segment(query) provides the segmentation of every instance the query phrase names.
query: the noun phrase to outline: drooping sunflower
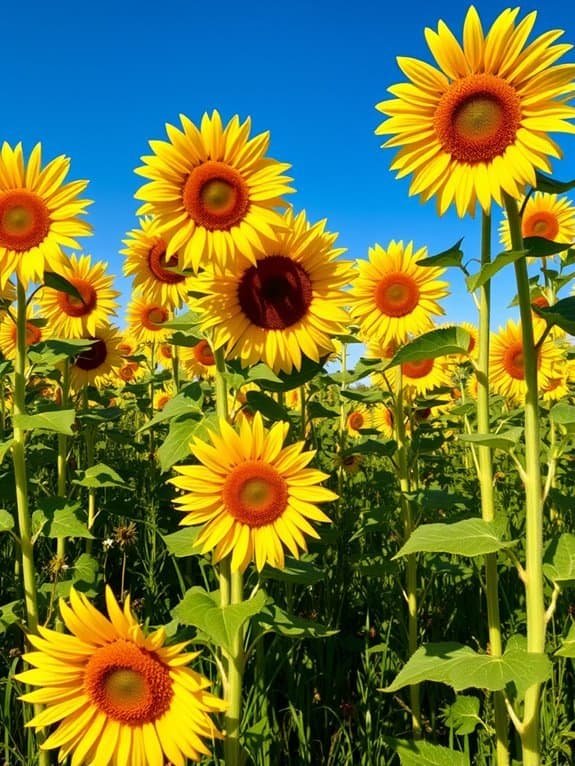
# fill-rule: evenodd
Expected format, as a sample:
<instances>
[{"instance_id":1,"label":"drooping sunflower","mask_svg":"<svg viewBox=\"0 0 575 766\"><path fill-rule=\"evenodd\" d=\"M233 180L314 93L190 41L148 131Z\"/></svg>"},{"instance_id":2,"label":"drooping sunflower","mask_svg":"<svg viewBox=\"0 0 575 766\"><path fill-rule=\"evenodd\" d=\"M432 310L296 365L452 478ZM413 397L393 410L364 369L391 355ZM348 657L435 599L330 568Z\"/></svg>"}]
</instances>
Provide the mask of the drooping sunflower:
<instances>
[{"instance_id":1,"label":"drooping sunflower","mask_svg":"<svg viewBox=\"0 0 575 766\"><path fill-rule=\"evenodd\" d=\"M499 332L492 335L490 359L491 383L494 391L518 404L524 401L526 390L523 353L523 344L520 324L510 320L504 328L500 328ZM546 390L555 376L555 370L561 365L563 354L553 337L547 337L538 350L537 356L538 374L538 381L541 392Z\"/></svg>"},{"instance_id":2,"label":"drooping sunflower","mask_svg":"<svg viewBox=\"0 0 575 766\"><path fill-rule=\"evenodd\" d=\"M556 242L568 244L575 242L575 207L567 197L536 192L530 196L525 204L522 219L522 237L539 237ZM500 225L499 233L501 243L506 250L511 250L512 246L508 220L504 210L504 217Z\"/></svg>"},{"instance_id":3,"label":"drooping sunflower","mask_svg":"<svg viewBox=\"0 0 575 766\"><path fill-rule=\"evenodd\" d=\"M17 339L18 335L16 323L6 315L3 321L0 317L0 351L6 359L14 359L16 354ZM26 324L26 346L28 347L41 342L45 336L44 328L35 322L32 316L29 313L29 319Z\"/></svg>"},{"instance_id":4,"label":"drooping sunflower","mask_svg":"<svg viewBox=\"0 0 575 766\"><path fill-rule=\"evenodd\" d=\"M20 682L41 687L20 697L24 702L45 704L45 710L34 717L26 726L40 728L58 723L58 728L40 745L43 750L59 748L58 762L63 762L70 756L73 766L92 764L99 766L163 766L168 761L180 766L188 759L196 762L210 753L203 740L220 736L209 715L223 711L224 703L208 691L210 684L207 679L187 666L199 653L185 653L187 642L165 646L166 633L163 627L147 635L131 612L129 595L122 610L108 585L106 591L107 617L96 609L85 596L71 588L69 605L62 599L59 604L62 620L72 635L64 634L40 626L38 636L31 634L27 637L36 651L29 652L22 658L35 667L17 675Z\"/></svg>"},{"instance_id":5,"label":"drooping sunflower","mask_svg":"<svg viewBox=\"0 0 575 766\"><path fill-rule=\"evenodd\" d=\"M136 341L147 342L154 341L158 343L164 342L171 330L162 326L172 318L170 310L160 302L148 300L139 294L135 294L127 307L127 314L128 332Z\"/></svg>"},{"instance_id":6,"label":"drooping sunflower","mask_svg":"<svg viewBox=\"0 0 575 766\"><path fill-rule=\"evenodd\" d=\"M284 205L283 195L293 191L289 184L291 179L282 174L291 166L266 157L270 136L268 132L249 138L251 123L249 119L241 123L236 114L224 128L218 111L214 111L211 116L204 113L199 130L186 116L180 115L183 131L169 124L166 128L169 140L149 142L154 155L142 157L144 165L135 172L151 180L137 191L136 198L145 202L138 213L152 213L156 219L160 233L168 240L167 258L180 251L182 267L195 269L216 263L233 265L240 261L255 263L256 255L264 251L266 239L275 239L275 232L283 224L276 208Z\"/></svg>"},{"instance_id":7,"label":"drooping sunflower","mask_svg":"<svg viewBox=\"0 0 575 766\"><path fill-rule=\"evenodd\" d=\"M215 358L211 347L208 341L204 339L192 346L181 347L180 352L180 360L187 374L193 378L212 378L215 372Z\"/></svg>"},{"instance_id":8,"label":"drooping sunflower","mask_svg":"<svg viewBox=\"0 0 575 766\"><path fill-rule=\"evenodd\" d=\"M476 9L471 5L465 18L462 47L444 21L439 22L437 31L425 29L426 40L438 67L410 57L398 57L398 65L410 81L388 88L394 98L377 104L377 109L389 117L375 130L378 135L391 135L383 147L401 147L391 166L399 178L413 173L410 195L420 194L424 202L435 196L440 215L454 203L459 216L474 212L477 200L487 213L493 201L502 205L503 191L519 200L527 185L535 185L535 170L551 171L549 157L561 157L559 146L548 136L550 132L574 132L574 126L567 121L575 116L575 109L567 103L573 92L573 65L553 65L572 46L554 43L564 34L560 29L548 32L526 44L537 17L534 11L515 24L520 8L503 10L485 35Z\"/></svg>"},{"instance_id":9,"label":"drooping sunflower","mask_svg":"<svg viewBox=\"0 0 575 766\"><path fill-rule=\"evenodd\" d=\"M445 313L438 302L448 294L448 283L440 280L446 269L436 267L428 268L416 265L418 261L426 257L426 247L415 250L412 241L404 247L403 241L391 241L385 250L379 243L369 249L368 260L357 261L359 274L353 283L348 295L352 317L358 322L363 336L377 340L380 344L401 343L410 335L420 334L433 327L433 317Z\"/></svg>"},{"instance_id":10,"label":"drooping sunflower","mask_svg":"<svg viewBox=\"0 0 575 766\"><path fill-rule=\"evenodd\" d=\"M77 198L87 187L87 180L63 184L69 170L70 160L64 156L59 156L50 162L42 170L41 145L35 145L26 163L21 143L13 148L5 141L0 151L0 287L4 286L11 275L15 274L26 287L30 281L41 282L44 271L59 271L66 260L61 247L81 249L75 238L91 235L91 227L78 217L85 213L90 201Z\"/></svg>"},{"instance_id":11,"label":"drooping sunflower","mask_svg":"<svg viewBox=\"0 0 575 766\"><path fill-rule=\"evenodd\" d=\"M83 337L87 340L93 341L91 345L85 349L75 358L70 366L70 380L72 388L77 391L87 385L97 386L105 383L109 377L115 375L122 366L123 360L118 348L121 337L116 327L108 325L100 325L94 334Z\"/></svg>"},{"instance_id":12,"label":"drooping sunflower","mask_svg":"<svg viewBox=\"0 0 575 766\"><path fill-rule=\"evenodd\" d=\"M43 286L38 301L43 314L49 321L55 336L66 338L77 338L95 333L98 326L107 323L111 316L115 314L118 305L115 299L121 294L112 289L113 276L106 274L107 263L99 261L92 265L90 255L77 256L72 255L67 263L61 267L60 274L75 287L81 296L81 300L63 291Z\"/></svg>"},{"instance_id":13,"label":"drooping sunflower","mask_svg":"<svg viewBox=\"0 0 575 766\"><path fill-rule=\"evenodd\" d=\"M180 523L184 525L203 525L194 545L204 553L211 551L216 562L230 554L232 570L244 571L250 561L254 560L259 572L266 563L278 568L284 568L284 545L296 559L301 550L308 550L304 534L316 539L320 537L309 521L330 522L330 518L317 508L317 503L330 502L337 498L333 492L317 485L328 477L322 471L306 467L315 455L313 451L303 452L304 442L299 442L284 448L283 444L289 427L287 423L277 422L267 433L264 429L262 417L258 411L251 422L243 418L237 431L224 421L220 421L220 434L210 432L211 445L196 438L192 444L192 452L201 465L175 467L181 476L168 480L186 493L176 498L175 502L186 515Z\"/></svg>"},{"instance_id":14,"label":"drooping sunflower","mask_svg":"<svg viewBox=\"0 0 575 766\"><path fill-rule=\"evenodd\" d=\"M303 211L296 216L288 209L283 218L285 229L267 242L265 253L258 255L254 264L231 271L207 271L198 276L193 289L206 294L193 305L199 315L202 330L213 336L215 349L225 345L227 356L240 359L243 366L264 362L276 372L300 370L304 356L315 361L335 350L331 336L345 333L348 317L344 309L348 297L342 288L348 283L350 274L348 263L335 260L344 250L333 247L338 235L326 232L324 220L310 226Z\"/></svg>"},{"instance_id":15,"label":"drooping sunflower","mask_svg":"<svg viewBox=\"0 0 575 766\"><path fill-rule=\"evenodd\" d=\"M152 302L158 303L172 309L180 307L186 301L189 290L190 277L178 271L179 261L178 253L167 256L167 241L159 232L158 223L153 218L145 217L140 220L140 228L131 230L124 243L127 247L119 252L126 256L123 269L125 275L134 277L134 288L140 291L144 297Z\"/></svg>"}]
</instances>

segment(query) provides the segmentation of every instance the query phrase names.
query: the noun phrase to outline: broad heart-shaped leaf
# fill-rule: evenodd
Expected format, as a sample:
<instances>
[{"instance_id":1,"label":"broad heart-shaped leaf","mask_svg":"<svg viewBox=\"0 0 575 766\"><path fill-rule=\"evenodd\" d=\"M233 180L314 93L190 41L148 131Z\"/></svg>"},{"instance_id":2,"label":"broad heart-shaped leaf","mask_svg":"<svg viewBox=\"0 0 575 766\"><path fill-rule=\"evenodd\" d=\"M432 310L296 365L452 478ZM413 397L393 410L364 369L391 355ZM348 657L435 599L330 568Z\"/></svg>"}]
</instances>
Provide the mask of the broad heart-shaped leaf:
<instances>
[{"instance_id":1,"label":"broad heart-shaped leaf","mask_svg":"<svg viewBox=\"0 0 575 766\"><path fill-rule=\"evenodd\" d=\"M276 382L267 378L258 378L257 381L261 388L275 392L285 392L299 387L303 385L324 372L324 366L328 360L328 356L324 356L318 363L308 358L303 358L300 371L294 370L289 374L280 372L277 376L281 382Z\"/></svg>"},{"instance_id":2,"label":"broad heart-shaped leaf","mask_svg":"<svg viewBox=\"0 0 575 766\"><path fill-rule=\"evenodd\" d=\"M187 312L173 319L162 324L163 328L185 331L195 328L199 325L199 317L191 311L187 311Z\"/></svg>"},{"instance_id":3,"label":"broad heart-shaped leaf","mask_svg":"<svg viewBox=\"0 0 575 766\"><path fill-rule=\"evenodd\" d=\"M193 548L194 543L201 528L200 526L189 526L167 535L162 535L162 538L169 552L176 557L179 558L196 554L199 552Z\"/></svg>"},{"instance_id":4,"label":"broad heart-shaped leaf","mask_svg":"<svg viewBox=\"0 0 575 766\"><path fill-rule=\"evenodd\" d=\"M549 325L556 325L571 335L575 335L575 296L571 296L560 300L551 306L545 307L531 306L534 312L546 320Z\"/></svg>"},{"instance_id":5,"label":"broad heart-shaped leaf","mask_svg":"<svg viewBox=\"0 0 575 766\"><path fill-rule=\"evenodd\" d=\"M561 588L575 584L575 535L569 533L565 533L558 538L552 540L545 551L543 569L545 576Z\"/></svg>"},{"instance_id":6,"label":"broad heart-shaped leaf","mask_svg":"<svg viewBox=\"0 0 575 766\"><path fill-rule=\"evenodd\" d=\"M67 294L78 300L83 304L86 305L83 297L76 287L61 275L55 272L47 271L44 274L43 284L47 287Z\"/></svg>"},{"instance_id":7,"label":"broad heart-shaped leaf","mask_svg":"<svg viewBox=\"0 0 575 766\"><path fill-rule=\"evenodd\" d=\"M478 518L473 518L449 524L442 523L424 524L417 527L394 558L398 558L411 554L421 552L438 552L471 557L493 553L517 544L513 541L501 541L493 522L488 522Z\"/></svg>"},{"instance_id":8,"label":"broad heart-shaped leaf","mask_svg":"<svg viewBox=\"0 0 575 766\"><path fill-rule=\"evenodd\" d=\"M323 418L335 418L340 416L339 412L333 409L325 407L324 405L317 401L309 401L306 408L308 412L306 412L308 419Z\"/></svg>"},{"instance_id":9,"label":"broad heart-shaped leaf","mask_svg":"<svg viewBox=\"0 0 575 766\"><path fill-rule=\"evenodd\" d=\"M187 332L176 331L169 339L169 343L172 345L191 348L197 345L201 342L202 338L201 336Z\"/></svg>"},{"instance_id":10,"label":"broad heart-shaped leaf","mask_svg":"<svg viewBox=\"0 0 575 766\"><path fill-rule=\"evenodd\" d=\"M311 585L324 579L326 574L315 562L315 555L308 554L310 558L302 559L297 559L290 557L286 557L285 562L285 567L282 569L277 569L266 565L263 569L260 576L264 579L269 579L294 584Z\"/></svg>"},{"instance_id":11,"label":"broad heart-shaped leaf","mask_svg":"<svg viewBox=\"0 0 575 766\"><path fill-rule=\"evenodd\" d=\"M367 438L366 440L353 445L343 452L342 456L347 457L354 454L367 455L371 455L390 456L394 454L397 448L397 442L393 440L378 440L371 438Z\"/></svg>"},{"instance_id":12,"label":"broad heart-shaped leaf","mask_svg":"<svg viewBox=\"0 0 575 766\"><path fill-rule=\"evenodd\" d=\"M455 701L444 710L444 716L446 725L459 735L471 734L482 720L479 716L480 704L480 699L474 696L458 695Z\"/></svg>"},{"instance_id":13,"label":"broad heart-shaped leaf","mask_svg":"<svg viewBox=\"0 0 575 766\"><path fill-rule=\"evenodd\" d=\"M268 598L264 591L259 590L254 597L239 604L228 605L222 608L219 603L220 596L219 591L209 593L202 588L196 586L188 590L179 604L172 610L171 615L181 624L196 627L208 636L210 640L227 651L231 651L233 641L245 622L262 610Z\"/></svg>"},{"instance_id":14,"label":"broad heart-shaped leaf","mask_svg":"<svg viewBox=\"0 0 575 766\"><path fill-rule=\"evenodd\" d=\"M10 512L4 509L0 509L0 533L4 532L8 532L12 530L15 526L15 522L14 518Z\"/></svg>"},{"instance_id":15,"label":"broad heart-shaped leaf","mask_svg":"<svg viewBox=\"0 0 575 766\"><path fill-rule=\"evenodd\" d=\"M468 688L478 688L494 691L503 690L508 683L515 682L521 687L526 683L542 683L550 677L552 666L547 655L531 653L516 648L506 651L501 658L477 653L468 647L457 643L430 643L419 648L410 658L390 686L386 687L383 691L392 693L406 686L427 681L433 681L443 683L458 691Z\"/></svg>"},{"instance_id":16,"label":"broad heart-shaped leaf","mask_svg":"<svg viewBox=\"0 0 575 766\"><path fill-rule=\"evenodd\" d=\"M14 443L14 439L10 439L0 443L0 466L4 459Z\"/></svg>"},{"instance_id":17,"label":"broad heart-shaped leaf","mask_svg":"<svg viewBox=\"0 0 575 766\"><path fill-rule=\"evenodd\" d=\"M5 604L0 607L0 635L6 632L9 626L19 622L22 618L22 614L23 602L20 600L16 600Z\"/></svg>"},{"instance_id":18,"label":"broad heart-shaped leaf","mask_svg":"<svg viewBox=\"0 0 575 766\"><path fill-rule=\"evenodd\" d=\"M27 431L36 430L46 430L72 436L73 432L71 427L75 420L76 414L74 409L68 410L56 410L29 415L25 414L17 414L13 416L13 426Z\"/></svg>"},{"instance_id":19,"label":"broad heart-shaped leaf","mask_svg":"<svg viewBox=\"0 0 575 766\"><path fill-rule=\"evenodd\" d=\"M470 766L469 755L444 747L432 744L422 741L417 742L411 741L401 740L389 737L384 737L387 744L396 751L400 759L401 766Z\"/></svg>"},{"instance_id":20,"label":"broad heart-shaped leaf","mask_svg":"<svg viewBox=\"0 0 575 766\"><path fill-rule=\"evenodd\" d=\"M560 402L552 407L549 413L551 420L556 423L562 425L567 426L575 424L575 406L567 404L566 402Z\"/></svg>"},{"instance_id":21,"label":"broad heart-shaped leaf","mask_svg":"<svg viewBox=\"0 0 575 766\"><path fill-rule=\"evenodd\" d=\"M466 354L470 346L471 337L468 331L461 327L455 327L438 328L422 335L400 348L393 357L388 366L391 367L408 362L416 362L453 354Z\"/></svg>"},{"instance_id":22,"label":"broad heart-shaped leaf","mask_svg":"<svg viewBox=\"0 0 575 766\"><path fill-rule=\"evenodd\" d=\"M89 596L96 596L98 589L98 582L100 578L100 569L98 561L89 554L85 553L79 556L72 568L72 580L74 587Z\"/></svg>"},{"instance_id":23,"label":"broad heart-shaped leaf","mask_svg":"<svg viewBox=\"0 0 575 766\"><path fill-rule=\"evenodd\" d=\"M387 399L386 393L381 389L373 388L375 389L345 389L340 392L343 398L369 404L383 402Z\"/></svg>"},{"instance_id":24,"label":"broad heart-shaped leaf","mask_svg":"<svg viewBox=\"0 0 575 766\"><path fill-rule=\"evenodd\" d=\"M427 267L460 267L462 263L463 255L461 248L461 244L463 241L463 237L450 248L438 254L421 259L417 263L418 266Z\"/></svg>"},{"instance_id":25,"label":"broad heart-shaped leaf","mask_svg":"<svg viewBox=\"0 0 575 766\"><path fill-rule=\"evenodd\" d=\"M40 498L37 504L38 508L34 512L32 518L32 524L37 533L49 538L67 538L71 537L84 538L93 538L82 518L81 507L79 503L70 503L66 498L56 497Z\"/></svg>"},{"instance_id":26,"label":"broad heart-shaped leaf","mask_svg":"<svg viewBox=\"0 0 575 766\"><path fill-rule=\"evenodd\" d=\"M72 483L91 489L110 487L118 489L129 489L124 480L115 470L103 463L99 463L90 467L84 471L79 471L80 479L74 479Z\"/></svg>"},{"instance_id":27,"label":"broad heart-shaped leaf","mask_svg":"<svg viewBox=\"0 0 575 766\"><path fill-rule=\"evenodd\" d=\"M248 368L247 375L247 379L251 381L266 381L274 383L283 384L282 379L267 365L263 363L260 363Z\"/></svg>"},{"instance_id":28,"label":"broad heart-shaped leaf","mask_svg":"<svg viewBox=\"0 0 575 766\"><path fill-rule=\"evenodd\" d=\"M48 339L36 345L28 351L28 355L31 363L35 365L52 369L56 365L68 359L76 357L84 350L92 346L94 341L85 339Z\"/></svg>"},{"instance_id":29,"label":"broad heart-shaped leaf","mask_svg":"<svg viewBox=\"0 0 575 766\"><path fill-rule=\"evenodd\" d=\"M281 405L266 393L259 391L248 391L246 395L246 400L248 407L252 410L259 411L264 417L273 422L282 420L289 421L289 414L286 408Z\"/></svg>"},{"instance_id":30,"label":"broad heart-shaped leaf","mask_svg":"<svg viewBox=\"0 0 575 766\"><path fill-rule=\"evenodd\" d=\"M264 607L260 613L256 616L255 620L262 630L274 632L285 637L294 638L325 638L336 634L340 631L330 629L325 626L308 619L289 614L275 604L271 604Z\"/></svg>"},{"instance_id":31,"label":"broad heart-shaped leaf","mask_svg":"<svg viewBox=\"0 0 575 766\"><path fill-rule=\"evenodd\" d=\"M559 194L567 192L574 188L575 188L575 179L565 182L560 181L538 171L536 171L536 183L534 190L552 194Z\"/></svg>"},{"instance_id":32,"label":"broad heart-shaped leaf","mask_svg":"<svg viewBox=\"0 0 575 766\"><path fill-rule=\"evenodd\" d=\"M575 658L575 623L571 625L571 626L567 636L563 640L561 647L555 652L554 656L564 657L571 658Z\"/></svg>"},{"instance_id":33,"label":"broad heart-shaped leaf","mask_svg":"<svg viewBox=\"0 0 575 766\"><path fill-rule=\"evenodd\" d=\"M508 452L516 448L523 433L523 428L519 427L515 427L502 432L490 434L462 434L458 437L461 441L478 446L484 446Z\"/></svg>"},{"instance_id":34,"label":"broad heart-shaped leaf","mask_svg":"<svg viewBox=\"0 0 575 766\"><path fill-rule=\"evenodd\" d=\"M524 246L528 251L528 255L531 257L548 257L564 251L570 248L570 244L561 243L539 237L526 237L524 240Z\"/></svg>"},{"instance_id":35,"label":"broad heart-shaped leaf","mask_svg":"<svg viewBox=\"0 0 575 766\"><path fill-rule=\"evenodd\" d=\"M527 255L528 251L526 249L518 251L506 251L501 253L491 262L481 267L479 272L466 280L469 291L472 292L482 286L504 267L514 262Z\"/></svg>"},{"instance_id":36,"label":"broad heart-shaped leaf","mask_svg":"<svg viewBox=\"0 0 575 766\"><path fill-rule=\"evenodd\" d=\"M182 389L181 392L167 402L163 409L159 412L147 423L139 429L138 433L146 430L163 421L187 415L191 415L202 414L203 393L199 382L194 382Z\"/></svg>"},{"instance_id":37,"label":"broad heart-shaped leaf","mask_svg":"<svg viewBox=\"0 0 575 766\"><path fill-rule=\"evenodd\" d=\"M174 464L183 460L190 454L192 437L202 421L199 415L189 416L172 420L170 423L169 431L164 441L157 451L157 455L162 473L168 471Z\"/></svg>"}]
</instances>

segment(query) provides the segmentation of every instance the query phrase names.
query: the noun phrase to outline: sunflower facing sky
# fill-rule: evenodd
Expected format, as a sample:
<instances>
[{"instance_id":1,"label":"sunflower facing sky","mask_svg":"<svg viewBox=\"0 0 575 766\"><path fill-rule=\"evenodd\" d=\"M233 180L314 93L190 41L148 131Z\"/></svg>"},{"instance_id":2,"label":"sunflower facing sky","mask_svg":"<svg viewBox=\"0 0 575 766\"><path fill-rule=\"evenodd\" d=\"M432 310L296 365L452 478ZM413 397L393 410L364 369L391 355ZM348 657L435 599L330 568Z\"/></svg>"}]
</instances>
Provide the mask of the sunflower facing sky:
<instances>
[{"instance_id":1,"label":"sunflower facing sky","mask_svg":"<svg viewBox=\"0 0 575 766\"><path fill-rule=\"evenodd\" d=\"M187 515L179 522L183 525L203 525L194 545L204 554L212 550L215 563L231 553L231 570L245 570L251 560L255 562L259 572L266 563L277 568L284 568L284 545L296 559L301 551L307 550L305 536L320 538L310 522L330 522L330 518L317 508L317 503L330 502L338 498L333 492L317 485L328 477L326 473L307 467L314 456L314 451L303 452L304 442L283 446L290 425L284 422L275 423L269 431L264 430L262 417L258 411L251 422L242 417L238 433L225 421L220 421L220 434L210 432L211 445L196 438L192 444L192 453L201 464L175 467L181 476L168 480L185 493L175 499L178 509Z\"/></svg>"},{"instance_id":2,"label":"sunflower facing sky","mask_svg":"<svg viewBox=\"0 0 575 766\"><path fill-rule=\"evenodd\" d=\"M257 256L254 264L233 270L204 272L195 280L194 289L206 295L194 303L194 308L200 315L202 331L213 335L215 349L225 345L228 357L240 359L243 366L264 362L276 371L290 372L301 368L303 357L317 361L336 350L330 336L347 332L348 317L344 308L348 295L341 289L349 282L350 268L348 263L336 260L345 250L334 247L337 235L325 231L325 219L310 226L303 211L296 216L288 209L283 218L284 229L274 238L267 241L265 252Z\"/></svg>"},{"instance_id":3,"label":"sunflower facing sky","mask_svg":"<svg viewBox=\"0 0 575 766\"><path fill-rule=\"evenodd\" d=\"M115 327L107 325L101 325L94 334L83 336L88 340L93 340L92 344L81 352L73 361L70 367L70 380L73 389L77 391L87 385L99 385L103 383L112 375L116 374L123 364L123 359L118 349L121 336Z\"/></svg>"},{"instance_id":4,"label":"sunflower facing sky","mask_svg":"<svg viewBox=\"0 0 575 766\"><path fill-rule=\"evenodd\" d=\"M127 306L127 315L128 333L137 341L146 342L150 341L161 342L165 341L170 331L162 326L172 318L170 309L160 301L154 301L147 299L136 292Z\"/></svg>"},{"instance_id":5,"label":"sunflower facing sky","mask_svg":"<svg viewBox=\"0 0 575 766\"><path fill-rule=\"evenodd\" d=\"M185 653L188 642L165 646L166 635L164 627L146 635L131 612L129 595L122 610L108 585L105 592L108 617L99 612L84 595L71 588L69 606L62 598L60 605L61 618L72 636L41 627L38 636L29 633L28 638L35 650L24 655L23 659L34 667L19 674L20 682L41 687L22 696L23 701L46 705L44 710L26 725L37 728L59 724L41 745L42 749L59 749L59 763L71 756L71 765L118 766L163 766L168 761L180 766L188 759L197 762L210 752L204 741L220 736L209 715L224 710L224 703L207 691L210 685L207 679L187 666L199 653Z\"/></svg>"},{"instance_id":6,"label":"sunflower facing sky","mask_svg":"<svg viewBox=\"0 0 575 766\"><path fill-rule=\"evenodd\" d=\"M87 186L87 180L63 184L69 170L70 160L64 156L57 157L41 169L41 144L35 145L26 163L21 144L17 144L14 148L4 141L0 151L0 287L4 286L8 278L15 274L26 287L30 281L41 282L44 271L59 271L65 261L62 247L81 249L75 238L92 234L90 226L78 216L85 214L90 201L77 199Z\"/></svg>"},{"instance_id":7,"label":"sunflower facing sky","mask_svg":"<svg viewBox=\"0 0 575 766\"><path fill-rule=\"evenodd\" d=\"M180 360L187 374L193 378L206 378L213 377L215 370L215 358L211 347L208 341L203 339L193 346L180 347Z\"/></svg>"},{"instance_id":8,"label":"sunflower facing sky","mask_svg":"<svg viewBox=\"0 0 575 766\"><path fill-rule=\"evenodd\" d=\"M573 92L574 66L554 65L572 46L556 43L564 32L555 29L527 43L536 19L536 12L530 13L517 23L519 8L503 10L485 35L476 9L471 5L465 17L462 46L443 21L439 21L437 31L426 27L425 37L437 66L410 57L397 57L398 65L409 80L388 88L394 98L379 103L376 108L388 117L377 127L376 134L392 136L382 146L400 148L391 166L399 178L412 174L410 195L420 194L424 202L435 196L440 216L454 203L459 216L475 212L477 201L487 213L493 200L501 206L504 192L519 200L527 185L535 185L535 170L551 172L550 157L561 157L561 150L548 134L552 132L575 133L575 127L567 121L575 117L575 109L567 103Z\"/></svg>"},{"instance_id":9,"label":"sunflower facing sky","mask_svg":"<svg viewBox=\"0 0 575 766\"><path fill-rule=\"evenodd\" d=\"M142 158L144 165L135 172L150 180L136 192L136 198L145 202L138 212L155 216L160 233L168 240L166 258L181 252L181 267L196 270L216 263L233 266L239 261L255 263L256 255L264 251L266 239L273 238L283 222L276 209L284 204L283 195L293 191L289 184L291 179L282 174L291 166L266 157L270 139L269 131L250 139L251 119L241 122L236 114L224 128L219 114L215 109L212 115L204 114L199 128L184 115L180 115L183 131L167 123L168 141L151 141L150 146L154 154Z\"/></svg>"},{"instance_id":10,"label":"sunflower facing sky","mask_svg":"<svg viewBox=\"0 0 575 766\"><path fill-rule=\"evenodd\" d=\"M375 339L382 345L404 342L409 335L421 334L433 326L433 317L445 314L438 302L448 294L448 283L440 280L445 272L444 268L418 266L417 262L427 256L426 247L415 250L412 241L405 246L402 242L391 241L385 250L379 243L369 249L368 260L357 261L358 273L349 293L352 318L359 324L362 335L369 339Z\"/></svg>"},{"instance_id":11,"label":"sunflower facing sky","mask_svg":"<svg viewBox=\"0 0 575 766\"><path fill-rule=\"evenodd\" d=\"M526 202L522 217L522 237L539 237L556 242L568 244L575 242L575 207L567 197L550 194L535 192ZM499 228L500 241L506 250L512 250L512 245L506 211L504 211L504 216Z\"/></svg>"}]
</instances>

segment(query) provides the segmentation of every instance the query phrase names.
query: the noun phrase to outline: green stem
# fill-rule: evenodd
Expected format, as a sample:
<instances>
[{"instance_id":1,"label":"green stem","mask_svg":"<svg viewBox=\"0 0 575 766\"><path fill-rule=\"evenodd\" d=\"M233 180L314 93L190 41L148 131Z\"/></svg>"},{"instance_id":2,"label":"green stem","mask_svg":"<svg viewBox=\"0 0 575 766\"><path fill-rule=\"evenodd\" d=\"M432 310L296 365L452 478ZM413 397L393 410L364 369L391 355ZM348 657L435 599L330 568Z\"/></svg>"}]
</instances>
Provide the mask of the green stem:
<instances>
[{"instance_id":1,"label":"green stem","mask_svg":"<svg viewBox=\"0 0 575 766\"><path fill-rule=\"evenodd\" d=\"M525 257L515 261L515 269L521 319L525 384L526 388L525 405L525 440L526 548L525 580L527 621L527 651L539 654L545 653L545 620L544 587L542 564L543 548L543 526L539 420L537 354L534 343L528 273ZM534 684L526 690L524 710L523 730L521 736L523 751L523 766L540 766L540 706L541 684ZM513 250L523 249L521 220L515 200L505 194L505 200Z\"/></svg>"},{"instance_id":2,"label":"green stem","mask_svg":"<svg viewBox=\"0 0 575 766\"><path fill-rule=\"evenodd\" d=\"M95 451L94 437L95 437L93 428L88 420L85 432L86 456L86 470L94 465ZM96 491L93 487L88 489L88 512L87 527L91 532L94 525L96 514ZM83 389L83 408L87 413L89 405L87 388ZM93 539L86 539L86 553L91 554L93 549Z\"/></svg>"},{"instance_id":3,"label":"green stem","mask_svg":"<svg viewBox=\"0 0 575 766\"><path fill-rule=\"evenodd\" d=\"M489 279L480 289L479 302L479 350L477 366L477 420L478 432L482 434L490 434L490 398L489 375L490 331L491 301ZM500 618L498 588L497 554L490 554L485 556L487 612L491 656L500 657L503 651ZM495 514L492 456L492 450L487 446L477 446L479 470L478 474L480 489L482 518L489 522L494 520ZM494 696L497 766L509 766L508 731L509 723L503 692L496 692ZM482 267L490 263L491 257L491 216L483 213L482 226L481 263Z\"/></svg>"},{"instance_id":4,"label":"green stem","mask_svg":"<svg viewBox=\"0 0 575 766\"><path fill-rule=\"evenodd\" d=\"M179 393L180 389L179 362L179 354L177 346L172 346L172 370L173 378L175 393Z\"/></svg>"},{"instance_id":5,"label":"green stem","mask_svg":"<svg viewBox=\"0 0 575 766\"><path fill-rule=\"evenodd\" d=\"M67 436L64 434L58 434L57 482L57 496L65 499L67 495ZM69 389L69 361L65 360L62 373L61 390L61 407L64 411L68 406ZM57 555L59 559L64 560L66 553L66 537L61 537L57 539Z\"/></svg>"}]
</instances>

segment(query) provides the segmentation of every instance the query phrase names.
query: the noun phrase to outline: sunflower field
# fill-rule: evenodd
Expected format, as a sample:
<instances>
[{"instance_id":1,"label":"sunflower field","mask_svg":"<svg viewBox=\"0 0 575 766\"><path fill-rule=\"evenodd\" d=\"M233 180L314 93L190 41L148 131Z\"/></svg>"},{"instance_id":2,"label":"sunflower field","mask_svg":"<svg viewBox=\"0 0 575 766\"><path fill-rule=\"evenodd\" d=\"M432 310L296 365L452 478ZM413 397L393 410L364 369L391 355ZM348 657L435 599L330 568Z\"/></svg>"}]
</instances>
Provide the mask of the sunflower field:
<instances>
[{"instance_id":1,"label":"sunflower field","mask_svg":"<svg viewBox=\"0 0 575 766\"><path fill-rule=\"evenodd\" d=\"M398 178L410 177L410 194L475 221L482 240L477 254L447 233L444 251L434 255L414 237L377 243L354 261L324 220L312 220L298 205L289 164L269 156L270 132L255 134L249 118L223 120L217 110L167 125L138 168L140 209L120 251L123 274L132 280L132 294L121 297L107 263L86 253L84 240L91 232L86 180L75 180L68 157L44 158L42 148L2 143L0 151L0 761L3 766L185 766L191 762L227 766L559 766L575 762L575 299L575 208L573 183L554 179L550 160L562 157L556 134L575 134L575 69L559 29L533 35L536 14L507 8L485 29L474 7L468 8L459 38L444 22L424 31L432 62L399 56L402 79L377 106L384 149ZM503 273L514 274L513 319L496 329L490 290ZM454 275L466 281L469 322L449 325L443 318Z\"/></svg>"}]
</instances>

